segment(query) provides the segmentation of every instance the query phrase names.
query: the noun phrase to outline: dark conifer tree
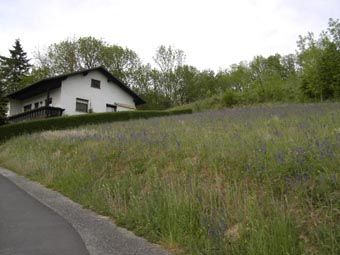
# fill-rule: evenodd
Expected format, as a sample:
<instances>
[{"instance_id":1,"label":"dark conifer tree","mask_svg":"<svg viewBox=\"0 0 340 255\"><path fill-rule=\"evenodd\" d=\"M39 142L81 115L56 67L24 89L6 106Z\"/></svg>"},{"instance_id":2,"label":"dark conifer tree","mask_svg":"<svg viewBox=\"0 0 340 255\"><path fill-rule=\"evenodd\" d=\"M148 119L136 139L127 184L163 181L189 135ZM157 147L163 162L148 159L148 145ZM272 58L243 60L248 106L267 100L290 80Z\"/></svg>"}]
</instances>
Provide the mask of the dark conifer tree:
<instances>
[{"instance_id":1,"label":"dark conifer tree","mask_svg":"<svg viewBox=\"0 0 340 255\"><path fill-rule=\"evenodd\" d=\"M0 80L0 125L4 124L5 123L5 119L7 110L7 101L5 97L4 87L2 82Z\"/></svg>"},{"instance_id":2,"label":"dark conifer tree","mask_svg":"<svg viewBox=\"0 0 340 255\"><path fill-rule=\"evenodd\" d=\"M10 51L9 49L10 55L9 57L0 56L0 79L4 85L4 89L6 93L10 93L20 89L25 85L22 82L23 78L27 75L31 66L29 63L29 59L27 59L27 53L24 51L19 39L16 39L12 49Z\"/></svg>"}]
</instances>

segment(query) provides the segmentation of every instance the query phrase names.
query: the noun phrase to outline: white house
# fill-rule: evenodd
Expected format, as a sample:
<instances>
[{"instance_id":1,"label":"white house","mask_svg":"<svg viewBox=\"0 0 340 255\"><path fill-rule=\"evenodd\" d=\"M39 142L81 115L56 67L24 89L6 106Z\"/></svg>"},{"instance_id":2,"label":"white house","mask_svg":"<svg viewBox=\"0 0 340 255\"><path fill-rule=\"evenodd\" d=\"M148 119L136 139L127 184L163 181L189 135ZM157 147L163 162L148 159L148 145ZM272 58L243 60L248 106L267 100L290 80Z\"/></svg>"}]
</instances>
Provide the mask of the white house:
<instances>
[{"instance_id":1,"label":"white house","mask_svg":"<svg viewBox=\"0 0 340 255\"><path fill-rule=\"evenodd\" d=\"M61 75L41 80L31 85L13 93L7 96L9 100L9 113L8 120L13 122L30 119L64 115L74 115L92 112L97 113L135 110L137 105L143 104L146 102L141 98L126 85L121 81L115 77L103 67L89 69Z\"/></svg>"}]
</instances>

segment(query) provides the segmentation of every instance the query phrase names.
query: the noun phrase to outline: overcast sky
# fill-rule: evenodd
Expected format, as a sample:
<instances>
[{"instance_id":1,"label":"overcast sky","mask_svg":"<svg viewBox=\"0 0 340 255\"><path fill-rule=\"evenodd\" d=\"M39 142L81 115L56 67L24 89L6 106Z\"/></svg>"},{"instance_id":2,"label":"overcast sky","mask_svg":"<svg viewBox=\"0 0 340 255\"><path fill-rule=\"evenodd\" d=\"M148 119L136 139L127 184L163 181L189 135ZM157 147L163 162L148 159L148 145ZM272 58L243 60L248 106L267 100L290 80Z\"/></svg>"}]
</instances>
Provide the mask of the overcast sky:
<instances>
[{"instance_id":1,"label":"overcast sky","mask_svg":"<svg viewBox=\"0 0 340 255\"><path fill-rule=\"evenodd\" d=\"M24 47L31 58L33 52L37 49L44 49L50 44L63 40L69 37L92 36L103 39L109 43L128 47L136 51L145 62L151 62L156 49L161 44L174 46L185 51L187 58L186 63L193 65L201 69L212 69L227 68L230 64L237 63L243 60L250 60L256 55L262 55L267 56L275 53L286 54L295 52L298 35L305 34L309 31L319 34L322 30L326 29L329 18L340 18L340 0L334 0L91 0L0 0L0 54L7 55L10 48L16 38L20 38Z\"/></svg>"}]
</instances>

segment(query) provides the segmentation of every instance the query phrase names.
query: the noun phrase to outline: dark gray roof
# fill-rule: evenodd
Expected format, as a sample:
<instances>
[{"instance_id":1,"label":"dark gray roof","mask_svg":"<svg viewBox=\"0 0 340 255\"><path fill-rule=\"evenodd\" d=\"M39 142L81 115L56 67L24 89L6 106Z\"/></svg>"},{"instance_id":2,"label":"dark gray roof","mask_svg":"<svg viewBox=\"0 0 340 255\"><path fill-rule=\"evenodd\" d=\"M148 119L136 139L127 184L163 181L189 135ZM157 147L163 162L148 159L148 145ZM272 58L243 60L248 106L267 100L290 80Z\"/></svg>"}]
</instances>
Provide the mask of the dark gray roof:
<instances>
[{"instance_id":1,"label":"dark gray roof","mask_svg":"<svg viewBox=\"0 0 340 255\"><path fill-rule=\"evenodd\" d=\"M136 105L144 104L146 102L134 92L123 82L119 79L114 76L103 66L93 68L65 74L60 75L44 79L34 83L22 89L8 95L6 96L9 98L22 100L44 92L50 90L60 87L63 80L70 76L81 74L85 75L92 71L99 71L107 77L109 82L111 81L118 85L118 86L134 98L134 101Z\"/></svg>"}]
</instances>

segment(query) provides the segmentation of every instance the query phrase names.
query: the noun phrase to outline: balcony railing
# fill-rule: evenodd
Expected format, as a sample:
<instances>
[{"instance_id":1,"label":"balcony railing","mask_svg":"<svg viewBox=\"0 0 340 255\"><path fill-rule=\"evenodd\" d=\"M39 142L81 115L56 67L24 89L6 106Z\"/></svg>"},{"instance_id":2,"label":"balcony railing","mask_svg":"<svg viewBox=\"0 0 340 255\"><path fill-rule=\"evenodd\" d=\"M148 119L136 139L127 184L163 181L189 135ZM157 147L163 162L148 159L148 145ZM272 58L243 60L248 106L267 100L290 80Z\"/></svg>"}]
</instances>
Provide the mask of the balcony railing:
<instances>
[{"instance_id":1,"label":"balcony railing","mask_svg":"<svg viewBox=\"0 0 340 255\"><path fill-rule=\"evenodd\" d=\"M9 123L24 121L38 119L61 116L64 110L64 109L57 107L45 106L39 108L28 111L8 117L7 119Z\"/></svg>"}]
</instances>

